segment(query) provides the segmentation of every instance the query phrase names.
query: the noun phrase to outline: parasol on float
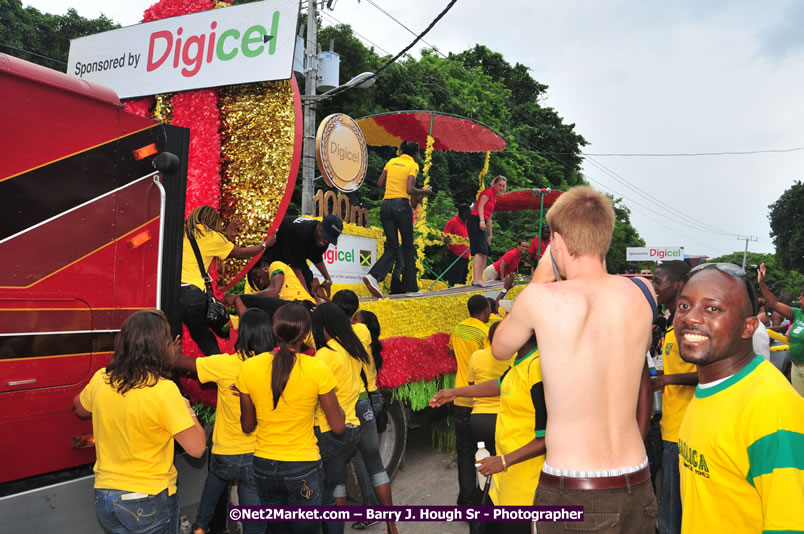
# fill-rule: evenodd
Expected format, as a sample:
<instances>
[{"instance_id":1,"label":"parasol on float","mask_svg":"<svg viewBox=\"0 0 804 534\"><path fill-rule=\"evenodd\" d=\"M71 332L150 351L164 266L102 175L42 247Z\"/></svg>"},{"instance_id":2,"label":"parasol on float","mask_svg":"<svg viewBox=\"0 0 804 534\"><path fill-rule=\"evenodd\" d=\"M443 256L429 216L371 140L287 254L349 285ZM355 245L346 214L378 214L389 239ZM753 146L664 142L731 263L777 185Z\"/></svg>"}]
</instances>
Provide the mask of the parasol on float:
<instances>
[{"instance_id":1,"label":"parasol on float","mask_svg":"<svg viewBox=\"0 0 804 534\"><path fill-rule=\"evenodd\" d=\"M433 149L438 151L479 152L499 151L506 148L507 142L498 132L474 120L454 115L430 111L395 111L362 118L356 120L369 146L399 146L403 140L416 142L422 147L426 146L428 135L434 138Z\"/></svg>"},{"instance_id":2,"label":"parasol on float","mask_svg":"<svg viewBox=\"0 0 804 534\"><path fill-rule=\"evenodd\" d=\"M498 195L496 199L495 208L495 212L522 211L524 210L549 209L563 192L559 191L554 191L547 188L538 189L515 191Z\"/></svg>"}]
</instances>

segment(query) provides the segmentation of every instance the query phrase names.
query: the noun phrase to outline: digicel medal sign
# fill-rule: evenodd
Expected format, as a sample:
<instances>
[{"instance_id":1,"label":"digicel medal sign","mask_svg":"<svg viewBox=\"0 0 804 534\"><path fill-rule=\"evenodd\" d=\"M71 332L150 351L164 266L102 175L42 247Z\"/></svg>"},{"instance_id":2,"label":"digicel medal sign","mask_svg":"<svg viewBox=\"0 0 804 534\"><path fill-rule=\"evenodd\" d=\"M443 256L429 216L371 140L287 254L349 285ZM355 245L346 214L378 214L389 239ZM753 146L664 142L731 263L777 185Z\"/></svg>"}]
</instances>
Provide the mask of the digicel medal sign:
<instances>
[{"instance_id":1,"label":"digicel medal sign","mask_svg":"<svg viewBox=\"0 0 804 534\"><path fill-rule=\"evenodd\" d=\"M290 79L298 13L298 2L291 0L267 0L243 5L210 10L133 26L72 40L70 48L67 74L112 88L123 98L263 81Z\"/></svg>"},{"instance_id":2,"label":"digicel medal sign","mask_svg":"<svg viewBox=\"0 0 804 534\"><path fill-rule=\"evenodd\" d=\"M319 168L327 184L343 192L348 193L357 190L364 181L367 169L367 148L365 139L356 122L350 117L344 114L335 114L327 116L320 124L316 136L316 157Z\"/></svg>"}]
</instances>

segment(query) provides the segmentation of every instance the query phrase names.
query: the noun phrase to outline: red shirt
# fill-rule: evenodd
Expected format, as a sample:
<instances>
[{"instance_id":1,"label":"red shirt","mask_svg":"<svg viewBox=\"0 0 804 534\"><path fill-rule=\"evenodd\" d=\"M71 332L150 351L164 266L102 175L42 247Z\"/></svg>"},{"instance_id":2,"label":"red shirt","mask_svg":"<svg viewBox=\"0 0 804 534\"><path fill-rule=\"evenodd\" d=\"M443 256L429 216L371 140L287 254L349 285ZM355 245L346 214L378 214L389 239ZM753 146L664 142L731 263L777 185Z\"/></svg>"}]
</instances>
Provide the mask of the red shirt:
<instances>
[{"instance_id":1,"label":"red shirt","mask_svg":"<svg viewBox=\"0 0 804 534\"><path fill-rule=\"evenodd\" d=\"M481 197L485 195L489 199L484 206L484 219L487 223L494 210L495 205L496 201L496 192L493 188L489 188L481 192L478 199L473 208L471 214L478 216L478 207Z\"/></svg>"},{"instance_id":2,"label":"red shirt","mask_svg":"<svg viewBox=\"0 0 804 534\"><path fill-rule=\"evenodd\" d=\"M539 247L539 238L537 235L532 241L529 248L528 253L538 259L539 259L543 256L546 249L550 242L550 239L542 239ZM538 246L540 250L537 256L536 252Z\"/></svg>"},{"instance_id":3,"label":"red shirt","mask_svg":"<svg viewBox=\"0 0 804 534\"><path fill-rule=\"evenodd\" d=\"M500 276L502 280L509 274L517 269L519 265L521 257L518 252L518 249L515 247L504 254L498 261L493 263L494 268ZM500 271L501 261L505 261L506 265L506 273L501 273Z\"/></svg>"},{"instance_id":4,"label":"red shirt","mask_svg":"<svg viewBox=\"0 0 804 534\"><path fill-rule=\"evenodd\" d=\"M443 230L444 233L452 234L466 238L468 238L468 233L466 224L457 216L447 222ZM457 256L461 257L469 247L467 245L459 244L452 244L447 247L450 252Z\"/></svg>"}]
</instances>

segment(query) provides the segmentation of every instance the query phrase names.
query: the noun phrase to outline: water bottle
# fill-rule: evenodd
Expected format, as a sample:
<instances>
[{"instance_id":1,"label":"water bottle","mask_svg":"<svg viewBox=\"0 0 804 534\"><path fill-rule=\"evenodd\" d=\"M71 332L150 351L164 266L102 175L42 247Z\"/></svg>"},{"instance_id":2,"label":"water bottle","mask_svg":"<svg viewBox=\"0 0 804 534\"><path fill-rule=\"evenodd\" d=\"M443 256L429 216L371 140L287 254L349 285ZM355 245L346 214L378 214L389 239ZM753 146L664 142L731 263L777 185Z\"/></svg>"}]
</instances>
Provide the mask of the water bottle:
<instances>
[{"instance_id":1,"label":"water bottle","mask_svg":"<svg viewBox=\"0 0 804 534\"><path fill-rule=\"evenodd\" d=\"M485 447L485 442L481 441L477 443L478 449L476 453L476 462L478 465L480 461L485 458L490 457L490 453ZM478 471L477 474L478 485L482 490L485 486L487 477L483 475Z\"/></svg>"},{"instance_id":2,"label":"water bottle","mask_svg":"<svg viewBox=\"0 0 804 534\"><path fill-rule=\"evenodd\" d=\"M182 515L180 519L179 534L192 534L192 525L186 516Z\"/></svg>"},{"instance_id":3,"label":"water bottle","mask_svg":"<svg viewBox=\"0 0 804 534\"><path fill-rule=\"evenodd\" d=\"M655 414L662 414L662 390L658 390L653 392L652 411ZM647 358L649 369L650 378L652 383L657 377L657 371L653 359L649 353L647 353Z\"/></svg>"}]
</instances>

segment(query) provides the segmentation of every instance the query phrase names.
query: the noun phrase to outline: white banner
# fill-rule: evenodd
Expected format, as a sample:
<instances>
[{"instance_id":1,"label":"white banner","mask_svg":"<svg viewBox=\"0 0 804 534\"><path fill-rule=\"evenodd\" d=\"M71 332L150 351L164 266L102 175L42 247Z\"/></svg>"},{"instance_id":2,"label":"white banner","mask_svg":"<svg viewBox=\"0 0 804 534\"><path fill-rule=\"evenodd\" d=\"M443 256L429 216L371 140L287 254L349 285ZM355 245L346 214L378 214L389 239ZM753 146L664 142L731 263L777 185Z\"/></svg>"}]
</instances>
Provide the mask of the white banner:
<instances>
[{"instance_id":1,"label":"white banner","mask_svg":"<svg viewBox=\"0 0 804 534\"><path fill-rule=\"evenodd\" d=\"M330 245L324 255L324 261L333 282L347 284L361 284L363 278L377 259L377 241L373 238L355 236L342 233L339 238L337 247ZM314 265L310 265L315 277L322 277Z\"/></svg>"},{"instance_id":2,"label":"white banner","mask_svg":"<svg viewBox=\"0 0 804 534\"><path fill-rule=\"evenodd\" d=\"M289 79L291 75L299 3L295 0L268 0L212 10L137 25L71 40L67 74L111 88L122 98L262 81Z\"/></svg>"},{"instance_id":3,"label":"white banner","mask_svg":"<svg viewBox=\"0 0 804 534\"><path fill-rule=\"evenodd\" d=\"M656 262L661 261L680 260L684 259L684 247L627 247L626 256L626 261L652 261Z\"/></svg>"}]
</instances>

